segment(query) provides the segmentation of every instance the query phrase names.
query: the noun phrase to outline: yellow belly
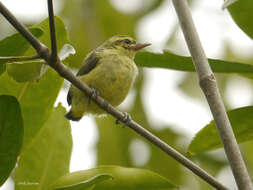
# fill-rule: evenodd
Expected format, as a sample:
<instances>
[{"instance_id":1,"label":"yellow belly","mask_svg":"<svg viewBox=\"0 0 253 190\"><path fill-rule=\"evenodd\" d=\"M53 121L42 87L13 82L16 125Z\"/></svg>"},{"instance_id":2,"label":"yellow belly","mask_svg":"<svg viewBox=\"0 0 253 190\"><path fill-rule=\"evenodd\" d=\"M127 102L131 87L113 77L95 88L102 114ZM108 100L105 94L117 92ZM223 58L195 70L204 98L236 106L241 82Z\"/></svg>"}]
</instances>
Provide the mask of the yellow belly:
<instances>
[{"instance_id":1,"label":"yellow belly","mask_svg":"<svg viewBox=\"0 0 253 190\"><path fill-rule=\"evenodd\" d=\"M81 80L91 87L96 89L102 97L114 106L118 105L124 100L132 86L136 77L137 73L137 68L134 62L129 58L116 56L113 58L111 57L103 58L99 64L90 72L86 75L80 76ZM73 87L72 90L73 94L72 105L72 111L75 116L81 116L85 113L90 113L99 115L105 112L94 103L92 101L91 103L86 111L86 107L88 100L87 96L77 89L78 88Z\"/></svg>"}]
</instances>

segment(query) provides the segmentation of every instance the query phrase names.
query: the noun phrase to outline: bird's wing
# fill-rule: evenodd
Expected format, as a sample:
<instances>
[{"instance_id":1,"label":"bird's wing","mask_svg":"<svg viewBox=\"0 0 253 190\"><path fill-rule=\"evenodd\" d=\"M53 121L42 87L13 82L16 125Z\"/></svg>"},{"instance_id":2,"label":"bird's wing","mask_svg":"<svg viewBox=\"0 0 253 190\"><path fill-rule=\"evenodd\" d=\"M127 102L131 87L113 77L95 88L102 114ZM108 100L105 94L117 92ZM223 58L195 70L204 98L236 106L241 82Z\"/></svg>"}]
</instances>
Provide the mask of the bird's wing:
<instances>
[{"instance_id":1,"label":"bird's wing","mask_svg":"<svg viewBox=\"0 0 253 190\"><path fill-rule=\"evenodd\" d=\"M67 102L69 106L72 104L72 96L71 89L69 89L67 96Z\"/></svg>"},{"instance_id":2,"label":"bird's wing","mask_svg":"<svg viewBox=\"0 0 253 190\"><path fill-rule=\"evenodd\" d=\"M88 55L84 61L85 62L78 72L77 75L78 76L88 74L91 70L95 68L99 60L99 58L94 50L93 52L92 52Z\"/></svg>"},{"instance_id":3,"label":"bird's wing","mask_svg":"<svg viewBox=\"0 0 253 190\"><path fill-rule=\"evenodd\" d=\"M80 69L76 75L78 76L87 74L92 70L95 68L99 61L99 57L97 55L95 51L92 52L88 55L84 61L84 63L82 67ZM69 91L68 90L67 99L68 105L71 105L72 101L72 98L71 87Z\"/></svg>"}]
</instances>

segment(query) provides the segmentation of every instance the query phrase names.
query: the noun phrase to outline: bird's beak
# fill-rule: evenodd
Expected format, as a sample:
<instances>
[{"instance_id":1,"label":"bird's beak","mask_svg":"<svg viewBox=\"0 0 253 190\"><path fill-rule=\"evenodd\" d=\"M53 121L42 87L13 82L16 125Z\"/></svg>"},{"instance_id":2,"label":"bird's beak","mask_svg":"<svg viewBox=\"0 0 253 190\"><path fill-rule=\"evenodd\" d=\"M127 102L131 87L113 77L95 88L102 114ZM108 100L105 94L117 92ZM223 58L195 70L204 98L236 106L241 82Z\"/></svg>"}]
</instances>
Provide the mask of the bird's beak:
<instances>
[{"instance_id":1,"label":"bird's beak","mask_svg":"<svg viewBox=\"0 0 253 190\"><path fill-rule=\"evenodd\" d=\"M137 44L131 47L131 49L135 50L136 51L137 51L151 45L150 43L142 43L144 44L140 43L137 43Z\"/></svg>"}]
</instances>

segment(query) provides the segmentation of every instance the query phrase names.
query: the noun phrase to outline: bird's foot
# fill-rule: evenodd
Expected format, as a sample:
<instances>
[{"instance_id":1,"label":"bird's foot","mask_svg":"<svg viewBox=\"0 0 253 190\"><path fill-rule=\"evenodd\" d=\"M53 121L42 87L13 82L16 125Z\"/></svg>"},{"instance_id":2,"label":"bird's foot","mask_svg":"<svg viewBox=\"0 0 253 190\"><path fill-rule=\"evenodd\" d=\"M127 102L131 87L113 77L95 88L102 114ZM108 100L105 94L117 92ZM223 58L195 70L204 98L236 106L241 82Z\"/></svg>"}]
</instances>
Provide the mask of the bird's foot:
<instances>
[{"instance_id":1,"label":"bird's foot","mask_svg":"<svg viewBox=\"0 0 253 190\"><path fill-rule=\"evenodd\" d=\"M96 89L91 87L92 92L91 93L91 97L90 97L89 95L87 104L86 108L86 112L87 112L91 102L91 98L92 97L93 98L95 98L96 99L99 94L99 93Z\"/></svg>"},{"instance_id":2,"label":"bird's foot","mask_svg":"<svg viewBox=\"0 0 253 190\"><path fill-rule=\"evenodd\" d=\"M127 112L123 112L124 116L122 121L123 123L123 127L122 125L123 129L126 125L129 125L131 121L131 117ZM121 123L120 122L120 120L118 119L114 122L117 124Z\"/></svg>"}]
</instances>

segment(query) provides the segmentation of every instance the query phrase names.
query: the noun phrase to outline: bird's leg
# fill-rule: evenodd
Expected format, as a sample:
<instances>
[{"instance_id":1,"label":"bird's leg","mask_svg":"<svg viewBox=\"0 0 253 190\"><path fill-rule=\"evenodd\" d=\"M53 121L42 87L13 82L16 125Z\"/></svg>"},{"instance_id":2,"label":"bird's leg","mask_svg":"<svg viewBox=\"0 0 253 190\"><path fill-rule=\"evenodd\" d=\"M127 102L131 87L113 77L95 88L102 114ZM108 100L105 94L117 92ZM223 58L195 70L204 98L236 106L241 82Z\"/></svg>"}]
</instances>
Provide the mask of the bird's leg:
<instances>
[{"instance_id":1,"label":"bird's leg","mask_svg":"<svg viewBox=\"0 0 253 190\"><path fill-rule=\"evenodd\" d=\"M123 112L124 116L122 122L123 122L123 126L121 127L124 127L129 124L131 120L131 116L126 112ZM114 122L117 124L121 123L120 122L120 120L118 119Z\"/></svg>"},{"instance_id":2,"label":"bird's leg","mask_svg":"<svg viewBox=\"0 0 253 190\"><path fill-rule=\"evenodd\" d=\"M94 98L96 98L99 94L99 93L95 88L91 87L92 93L91 91L91 96L92 97L88 96L88 99L86 107L86 113L88 111L88 107L90 106L91 101L91 97Z\"/></svg>"}]
</instances>

